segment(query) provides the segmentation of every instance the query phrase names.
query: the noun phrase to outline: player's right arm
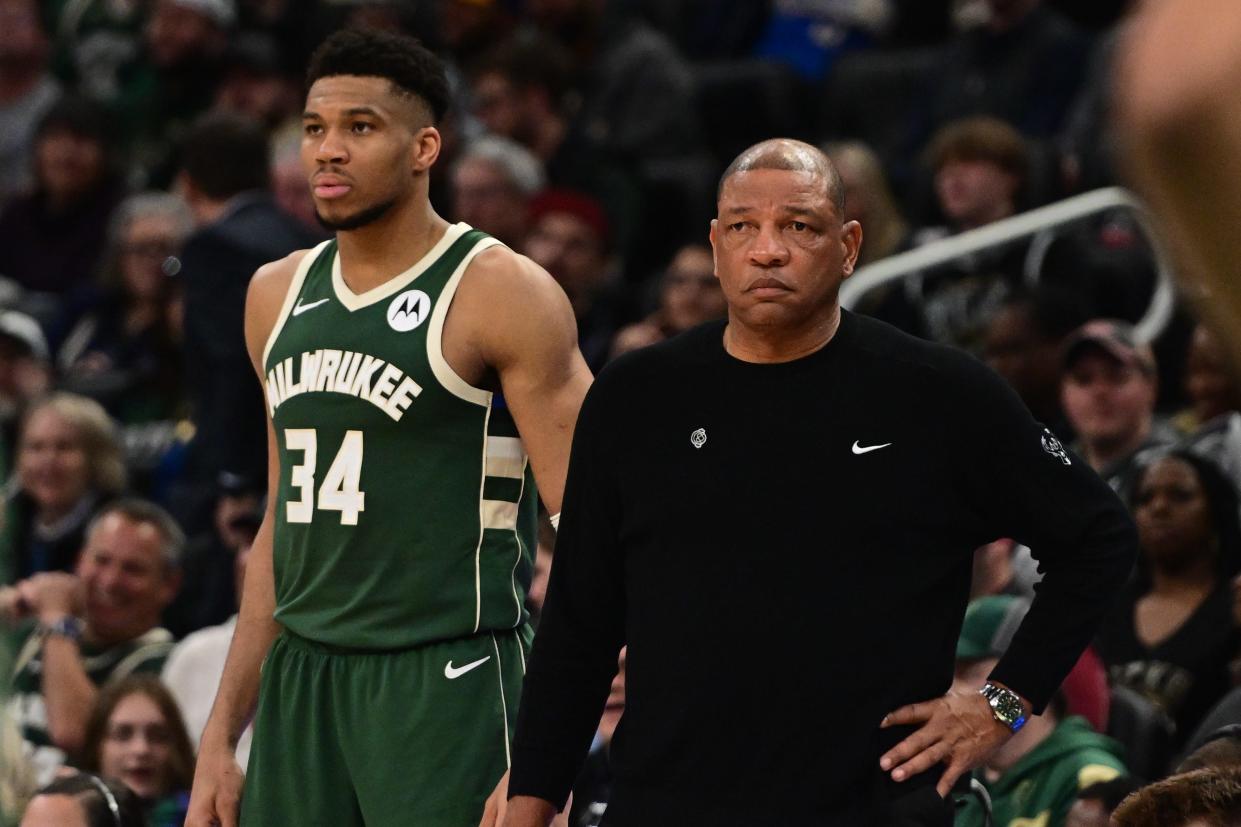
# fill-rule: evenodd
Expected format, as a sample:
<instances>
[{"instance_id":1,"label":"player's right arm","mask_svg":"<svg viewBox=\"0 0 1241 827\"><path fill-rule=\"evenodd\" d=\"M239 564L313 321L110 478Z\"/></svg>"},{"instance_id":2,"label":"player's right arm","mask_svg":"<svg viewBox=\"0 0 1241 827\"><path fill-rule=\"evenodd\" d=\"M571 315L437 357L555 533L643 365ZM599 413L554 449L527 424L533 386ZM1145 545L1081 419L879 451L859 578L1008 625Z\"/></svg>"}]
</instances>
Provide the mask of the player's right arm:
<instances>
[{"instance_id":1,"label":"player's right arm","mask_svg":"<svg viewBox=\"0 0 1241 827\"><path fill-rule=\"evenodd\" d=\"M219 689L201 742L186 827L236 827L244 777L235 758L236 745L257 701L260 666L281 628L274 618L273 529L280 471L277 444L272 423L268 416L268 494L266 510L249 556L238 618ZM276 323L297 266L305 252L301 251L258 269L248 288L245 315L246 346L261 383L263 375L262 360L266 343Z\"/></svg>"}]
</instances>

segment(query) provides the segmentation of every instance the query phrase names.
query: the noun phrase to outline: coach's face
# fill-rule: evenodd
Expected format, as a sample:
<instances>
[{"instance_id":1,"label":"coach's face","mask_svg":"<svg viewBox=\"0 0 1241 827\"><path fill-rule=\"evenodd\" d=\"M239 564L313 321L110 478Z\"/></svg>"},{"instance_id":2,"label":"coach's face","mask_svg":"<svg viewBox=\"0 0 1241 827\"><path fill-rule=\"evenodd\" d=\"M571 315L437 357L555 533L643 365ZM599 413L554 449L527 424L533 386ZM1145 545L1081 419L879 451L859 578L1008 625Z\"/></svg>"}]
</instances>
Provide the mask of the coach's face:
<instances>
[{"instance_id":1,"label":"coach's face","mask_svg":"<svg viewBox=\"0 0 1241 827\"><path fill-rule=\"evenodd\" d=\"M353 229L371 223L414 194L416 180L432 166L440 149L440 133L432 126L425 106L412 96L400 95L388 79L368 76L339 75L320 78L309 89L303 119L302 161L320 220L331 229Z\"/></svg>"},{"instance_id":2,"label":"coach's face","mask_svg":"<svg viewBox=\"0 0 1241 827\"><path fill-rule=\"evenodd\" d=\"M829 197L827 183L819 173L770 169L756 169L735 174L725 181L718 203L718 217L712 221L710 237L714 253L715 269L729 306L730 319L755 328L799 327L835 313L840 283L853 272L861 241L861 227L856 221L844 222Z\"/></svg>"}]
</instances>

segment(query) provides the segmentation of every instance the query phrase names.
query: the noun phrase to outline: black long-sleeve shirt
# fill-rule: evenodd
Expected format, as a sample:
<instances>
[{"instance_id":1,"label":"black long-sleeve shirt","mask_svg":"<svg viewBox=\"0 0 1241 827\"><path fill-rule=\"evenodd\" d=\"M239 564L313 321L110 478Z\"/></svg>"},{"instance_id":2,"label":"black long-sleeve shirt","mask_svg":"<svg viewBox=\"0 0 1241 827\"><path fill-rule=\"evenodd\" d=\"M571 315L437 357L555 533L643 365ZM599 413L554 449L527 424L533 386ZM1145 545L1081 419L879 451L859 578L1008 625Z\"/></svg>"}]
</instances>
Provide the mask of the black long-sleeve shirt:
<instances>
[{"instance_id":1,"label":"black long-sleeve shirt","mask_svg":"<svg viewBox=\"0 0 1241 827\"><path fill-rule=\"evenodd\" d=\"M902 705L937 698L949 688L975 547L1004 535L1030 545L1045 573L1035 602L992 676L1021 693L1040 711L1073 665L1132 566L1137 537L1122 503L1082 460L1063 449L993 372L959 351L917 340L877 321L844 312L836 335L820 351L788 363L753 365L727 355L719 322L623 358L604 370L588 394L577 424L549 593L528 670L512 753L510 793L563 802L590 744L622 645L627 643L626 708L612 746L614 785L606 825L861 824L889 799L933 781L930 772L896 787L878 767L878 757L911 730L877 728L884 715Z\"/></svg>"}]
</instances>

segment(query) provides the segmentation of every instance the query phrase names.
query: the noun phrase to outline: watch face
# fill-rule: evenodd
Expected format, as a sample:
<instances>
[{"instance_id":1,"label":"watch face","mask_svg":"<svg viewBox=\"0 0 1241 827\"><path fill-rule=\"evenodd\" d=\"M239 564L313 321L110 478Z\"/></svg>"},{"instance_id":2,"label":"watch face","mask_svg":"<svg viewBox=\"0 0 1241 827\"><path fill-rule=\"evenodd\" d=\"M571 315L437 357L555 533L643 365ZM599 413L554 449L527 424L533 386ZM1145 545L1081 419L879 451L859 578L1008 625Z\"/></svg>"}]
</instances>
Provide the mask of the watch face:
<instances>
[{"instance_id":1,"label":"watch face","mask_svg":"<svg viewBox=\"0 0 1241 827\"><path fill-rule=\"evenodd\" d=\"M1010 726L1023 716L1023 708L1021 702L1015 694L1007 690L1001 690L996 696L994 706L995 710L1006 723Z\"/></svg>"}]
</instances>

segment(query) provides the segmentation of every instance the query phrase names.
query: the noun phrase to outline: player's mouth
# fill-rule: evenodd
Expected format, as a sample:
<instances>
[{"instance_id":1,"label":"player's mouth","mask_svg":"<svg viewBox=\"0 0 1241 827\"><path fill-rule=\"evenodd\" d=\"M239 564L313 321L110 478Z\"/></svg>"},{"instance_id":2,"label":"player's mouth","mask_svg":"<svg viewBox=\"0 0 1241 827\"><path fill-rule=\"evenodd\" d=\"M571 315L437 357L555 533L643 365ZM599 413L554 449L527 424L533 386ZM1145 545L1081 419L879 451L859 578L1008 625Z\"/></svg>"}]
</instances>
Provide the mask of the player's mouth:
<instances>
[{"instance_id":1,"label":"player's mouth","mask_svg":"<svg viewBox=\"0 0 1241 827\"><path fill-rule=\"evenodd\" d=\"M313 191L316 198L328 200L342 197L350 192L352 188L345 180L331 175L321 175L313 179Z\"/></svg>"}]
</instances>

